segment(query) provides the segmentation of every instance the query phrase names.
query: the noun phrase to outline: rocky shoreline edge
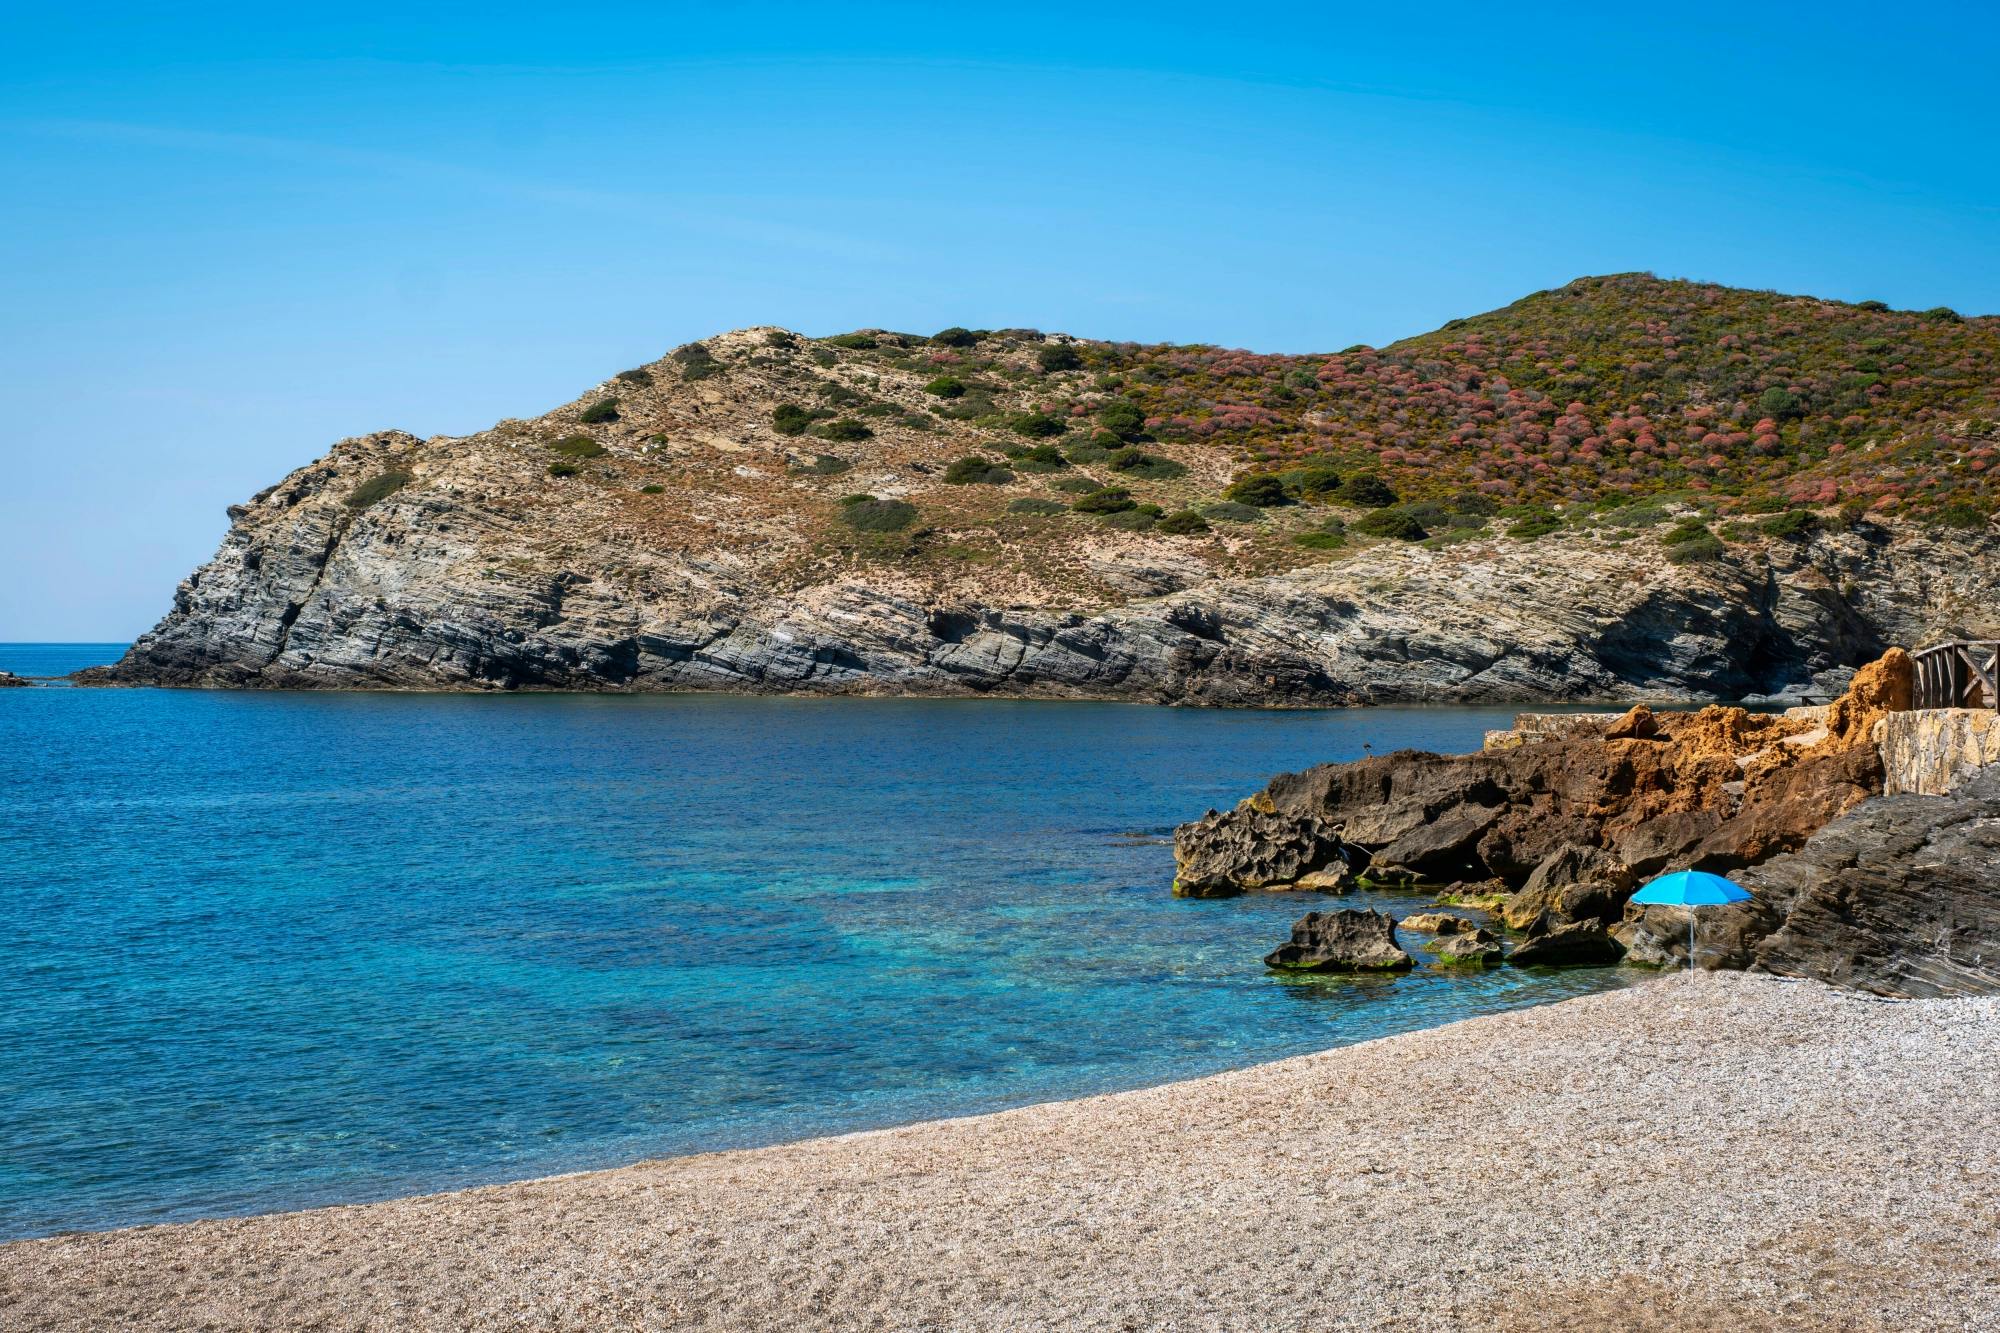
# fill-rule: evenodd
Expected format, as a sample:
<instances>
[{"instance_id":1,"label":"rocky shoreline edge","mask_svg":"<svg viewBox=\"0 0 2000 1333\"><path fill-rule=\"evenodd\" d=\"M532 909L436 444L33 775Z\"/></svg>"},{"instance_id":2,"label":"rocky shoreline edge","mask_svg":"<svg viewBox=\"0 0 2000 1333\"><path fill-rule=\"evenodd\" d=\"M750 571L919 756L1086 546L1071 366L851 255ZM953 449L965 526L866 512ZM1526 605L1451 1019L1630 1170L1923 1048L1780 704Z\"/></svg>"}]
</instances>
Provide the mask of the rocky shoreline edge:
<instances>
[{"instance_id":1,"label":"rocky shoreline edge","mask_svg":"<svg viewBox=\"0 0 2000 1333\"><path fill-rule=\"evenodd\" d=\"M466 1328L738 1327L805 1320L824 1327L1267 1326L1287 1326L1541 1329L1557 1311L1576 1326L1634 1328L1972 1327L2000 1321L1992 1163L2000 1153L2000 999L1884 1002L1806 982L1707 972L1419 1031L1185 1082L962 1119L360 1206L31 1240L0 1246L0 1322L25 1331L117 1326Z\"/></svg>"},{"instance_id":2,"label":"rocky shoreline edge","mask_svg":"<svg viewBox=\"0 0 2000 1333\"><path fill-rule=\"evenodd\" d=\"M1697 965L1814 978L1885 995L1930 996L2000 992L2000 766L1989 768L1947 795L1888 795L1878 737L1889 718L1911 712L1912 660L1900 648L1861 670L1833 704L1772 714L1719 706L1678 714L1636 706L1621 716L1550 719L1555 729L1493 734L1481 753L1453 756L1407 751L1283 775L1227 812L1212 811L1175 831L1176 895L1204 898L1280 891L1335 898L1360 887L1410 890L1419 905L1410 915L1337 910L1307 912L1265 962L1278 971L1399 972L1417 966L1397 927L1422 934L1432 966L1688 965L1688 911L1629 903L1639 884L1668 870L1697 869L1732 875L1755 895L1750 902L1703 910L1697 918Z\"/></svg>"}]
</instances>

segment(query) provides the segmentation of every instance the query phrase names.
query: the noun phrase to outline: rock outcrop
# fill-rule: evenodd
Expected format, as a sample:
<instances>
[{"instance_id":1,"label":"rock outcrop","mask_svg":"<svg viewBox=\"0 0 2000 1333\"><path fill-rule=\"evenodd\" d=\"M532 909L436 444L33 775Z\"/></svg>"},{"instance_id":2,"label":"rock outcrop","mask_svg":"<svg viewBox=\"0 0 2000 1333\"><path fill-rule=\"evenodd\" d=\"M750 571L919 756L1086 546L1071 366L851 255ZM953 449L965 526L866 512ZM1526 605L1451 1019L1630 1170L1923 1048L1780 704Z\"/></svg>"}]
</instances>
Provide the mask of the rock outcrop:
<instances>
[{"instance_id":1,"label":"rock outcrop","mask_svg":"<svg viewBox=\"0 0 2000 1333\"><path fill-rule=\"evenodd\" d=\"M1207 897L1269 886L1293 873L1337 858L1371 883L1443 885L1498 880L1512 892L1501 913L1510 929L1617 922L1635 883L1672 867L1730 872L1798 848L1827 822L1882 788L1881 764L1867 732L1881 679L1908 675L1909 659L1897 651L1859 678L1856 692L1834 707L1844 725L1820 728L1810 720L1716 706L1692 713L1630 715L1550 740L1456 756L1403 752L1284 775L1230 812L1214 812L1176 831L1176 856L1183 883Z\"/></svg>"},{"instance_id":2,"label":"rock outcrop","mask_svg":"<svg viewBox=\"0 0 2000 1333\"><path fill-rule=\"evenodd\" d=\"M19 687L30 687L31 682L10 672L0 671L0 688Z\"/></svg>"},{"instance_id":3,"label":"rock outcrop","mask_svg":"<svg viewBox=\"0 0 2000 1333\"><path fill-rule=\"evenodd\" d=\"M1493 933L1482 928L1474 928L1443 935L1429 947L1434 958L1440 965L1453 966L1488 967L1498 965L1502 960L1503 946Z\"/></svg>"},{"instance_id":4,"label":"rock outcrop","mask_svg":"<svg viewBox=\"0 0 2000 1333\"><path fill-rule=\"evenodd\" d=\"M1362 537L1359 510L1326 492L1187 530L1072 511L1078 488L1114 487L1164 511L1213 507L1246 458L1228 436L1185 431L1114 454L1088 441L1090 413L1131 403L1100 391L1086 370L1044 369L1036 357L1054 341L1111 362L1131 349L1008 333L979 343L981 420L953 416L928 389L946 352L885 334L868 350L755 328L712 338L606 382L553 413L462 437L420 438L394 430L350 439L231 510L217 555L180 585L169 613L114 666L80 673L83 683L350 689L720 691L1099 698L1226 707L1829 694L1855 665L1935 627L1999 633L1993 537L1868 521L1782 539L1739 534L1717 559L1673 563L1654 528L1578 526L1526 543L1470 512L1440 546ZM1021 445L992 421L1065 402L1064 456L982 471L994 484L955 484L952 462ZM833 402L856 415L806 429Z\"/></svg>"},{"instance_id":5,"label":"rock outcrop","mask_svg":"<svg viewBox=\"0 0 2000 1333\"><path fill-rule=\"evenodd\" d=\"M1801 847L1738 876L1755 897L1748 903L1701 909L1697 919L1697 962L1706 968L1743 968L1818 979L1887 995L1916 997L2000 993L2000 768L1991 768L1947 796L1897 795L1871 800L1824 827ZM1685 966L1687 918L1680 909L1631 907L1619 931L1638 960Z\"/></svg>"},{"instance_id":6,"label":"rock outcrop","mask_svg":"<svg viewBox=\"0 0 2000 1333\"><path fill-rule=\"evenodd\" d=\"M1392 972L1410 970L1415 960L1397 944L1394 919L1381 912L1344 909L1335 912L1309 912L1294 924L1291 939L1265 958L1266 965L1276 970L1330 972Z\"/></svg>"}]
</instances>

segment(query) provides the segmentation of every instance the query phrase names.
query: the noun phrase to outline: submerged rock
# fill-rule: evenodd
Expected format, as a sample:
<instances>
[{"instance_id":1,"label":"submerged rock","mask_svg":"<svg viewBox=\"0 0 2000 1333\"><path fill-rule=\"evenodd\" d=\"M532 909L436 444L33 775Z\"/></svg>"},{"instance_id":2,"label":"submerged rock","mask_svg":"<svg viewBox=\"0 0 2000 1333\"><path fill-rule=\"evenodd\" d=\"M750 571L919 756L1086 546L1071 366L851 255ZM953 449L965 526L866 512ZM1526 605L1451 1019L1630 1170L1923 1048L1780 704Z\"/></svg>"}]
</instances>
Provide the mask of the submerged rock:
<instances>
[{"instance_id":1,"label":"submerged rock","mask_svg":"<svg viewBox=\"0 0 2000 1333\"><path fill-rule=\"evenodd\" d=\"M1502 959L1503 949L1499 939L1488 930L1476 928L1441 937L1429 949L1438 964L1453 966L1488 967L1500 965Z\"/></svg>"},{"instance_id":2,"label":"submerged rock","mask_svg":"<svg viewBox=\"0 0 2000 1333\"><path fill-rule=\"evenodd\" d=\"M1403 918L1397 923L1403 928L1440 935L1449 935L1477 929L1473 923L1462 917L1447 913L1435 912L1412 915Z\"/></svg>"},{"instance_id":3,"label":"submerged rock","mask_svg":"<svg viewBox=\"0 0 2000 1333\"><path fill-rule=\"evenodd\" d=\"M1404 971L1414 967L1414 959L1396 943L1394 919L1381 912L1344 909L1335 912L1309 912L1294 924L1291 939L1264 959L1268 968L1293 971L1355 972Z\"/></svg>"}]
</instances>

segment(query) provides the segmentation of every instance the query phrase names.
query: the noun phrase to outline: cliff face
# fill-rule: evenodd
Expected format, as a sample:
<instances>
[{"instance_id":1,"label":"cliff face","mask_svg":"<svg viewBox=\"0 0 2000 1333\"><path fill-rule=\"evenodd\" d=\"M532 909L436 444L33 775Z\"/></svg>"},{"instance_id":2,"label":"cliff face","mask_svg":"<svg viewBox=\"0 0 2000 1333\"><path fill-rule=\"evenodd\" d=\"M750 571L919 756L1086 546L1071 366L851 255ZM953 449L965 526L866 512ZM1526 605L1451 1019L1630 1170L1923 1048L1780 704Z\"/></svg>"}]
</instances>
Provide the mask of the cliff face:
<instances>
[{"instance_id":1,"label":"cliff face","mask_svg":"<svg viewBox=\"0 0 2000 1333\"><path fill-rule=\"evenodd\" d=\"M1279 474L1256 506L1220 501L1259 447L1135 407L1172 368L1151 350L1010 332L945 343L886 334L814 343L772 328L722 335L620 376L541 418L428 441L394 431L348 440L239 507L217 556L182 583L169 614L114 667L83 674L85 682L301 688L717 690L1089 697L1216 705L1545 700L1834 692L1850 667L1935 629L2000 634L1987 535L1860 518L1781 536L1740 520L1708 558L1673 564L1675 524L1727 519L1713 498L1664 496L1633 509L1581 502L1527 530L1472 489L1413 505L1408 474L1398 515L1431 525L1427 541L1364 535L1383 498L1357 486L1352 449ZM1339 392L1284 371L1269 400L1289 403L1300 430L1323 428Z\"/></svg>"}]
</instances>

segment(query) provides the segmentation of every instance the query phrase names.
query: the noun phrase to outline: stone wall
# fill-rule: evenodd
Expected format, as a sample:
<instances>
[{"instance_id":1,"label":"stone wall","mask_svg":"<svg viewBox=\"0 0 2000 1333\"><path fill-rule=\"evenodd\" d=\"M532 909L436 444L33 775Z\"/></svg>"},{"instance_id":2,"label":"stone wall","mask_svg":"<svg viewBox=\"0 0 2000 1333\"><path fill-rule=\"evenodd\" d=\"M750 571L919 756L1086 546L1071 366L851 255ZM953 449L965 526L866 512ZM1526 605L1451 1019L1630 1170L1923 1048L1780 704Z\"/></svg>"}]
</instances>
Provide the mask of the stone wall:
<instances>
[{"instance_id":1,"label":"stone wall","mask_svg":"<svg viewBox=\"0 0 2000 1333\"><path fill-rule=\"evenodd\" d=\"M1932 709L1893 712L1876 723L1873 734L1883 758L1886 794L1945 795L1986 766L2000 760L2000 711L1965 709Z\"/></svg>"}]
</instances>

